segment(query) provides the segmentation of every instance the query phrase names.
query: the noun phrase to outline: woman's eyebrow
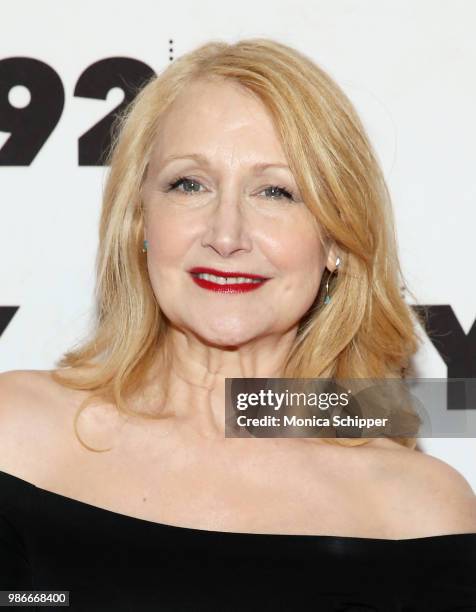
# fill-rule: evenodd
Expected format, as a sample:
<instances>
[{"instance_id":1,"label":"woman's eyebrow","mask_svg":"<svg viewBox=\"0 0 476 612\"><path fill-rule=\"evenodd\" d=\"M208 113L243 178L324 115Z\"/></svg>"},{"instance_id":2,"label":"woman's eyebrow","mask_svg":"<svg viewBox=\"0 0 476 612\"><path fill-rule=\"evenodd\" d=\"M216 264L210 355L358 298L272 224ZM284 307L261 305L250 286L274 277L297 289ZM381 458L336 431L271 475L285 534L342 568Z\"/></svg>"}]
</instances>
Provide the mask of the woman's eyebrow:
<instances>
[{"instance_id":1,"label":"woman's eyebrow","mask_svg":"<svg viewBox=\"0 0 476 612\"><path fill-rule=\"evenodd\" d=\"M172 161L180 159L192 159L198 162L207 167L209 167L211 164L210 160L204 155L199 153L193 153L189 154L182 154L170 155L164 158L162 166L164 166ZM286 169L291 170L287 164L278 163L274 163L260 162L250 166L250 168L256 171L261 171L266 169L270 167L277 167Z\"/></svg>"}]
</instances>

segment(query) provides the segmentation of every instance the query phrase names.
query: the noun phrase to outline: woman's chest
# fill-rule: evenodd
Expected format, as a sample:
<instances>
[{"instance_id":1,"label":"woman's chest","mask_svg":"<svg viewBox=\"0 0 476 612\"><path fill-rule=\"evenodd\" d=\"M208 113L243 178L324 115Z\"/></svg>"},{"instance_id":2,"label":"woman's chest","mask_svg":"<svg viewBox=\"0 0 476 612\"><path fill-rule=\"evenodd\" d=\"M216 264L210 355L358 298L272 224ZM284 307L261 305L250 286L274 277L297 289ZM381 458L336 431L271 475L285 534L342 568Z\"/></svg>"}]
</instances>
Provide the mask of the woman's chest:
<instances>
[{"instance_id":1,"label":"woman's chest","mask_svg":"<svg viewBox=\"0 0 476 612\"><path fill-rule=\"evenodd\" d=\"M257 533L322 534L373 537L381 529L376 520L375 503L367 475L355 464L343 465L334 449L316 451L295 440L252 440L226 444L164 444L164 452L149 453L144 446L143 452L112 454L107 457L95 455L65 463L61 478L55 485L57 492L106 509L150 521L200 529Z\"/></svg>"}]
</instances>

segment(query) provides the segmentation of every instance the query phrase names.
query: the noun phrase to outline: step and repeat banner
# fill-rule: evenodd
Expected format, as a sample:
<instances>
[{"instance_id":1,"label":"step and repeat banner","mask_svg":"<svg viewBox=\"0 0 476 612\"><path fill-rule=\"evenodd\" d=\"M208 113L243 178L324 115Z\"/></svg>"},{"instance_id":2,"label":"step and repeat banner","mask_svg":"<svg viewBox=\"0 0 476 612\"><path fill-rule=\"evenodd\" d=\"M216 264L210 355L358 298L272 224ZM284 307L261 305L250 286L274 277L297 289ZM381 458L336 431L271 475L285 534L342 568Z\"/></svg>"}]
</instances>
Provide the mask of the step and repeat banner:
<instances>
[{"instance_id":1,"label":"step and repeat banner","mask_svg":"<svg viewBox=\"0 0 476 612\"><path fill-rule=\"evenodd\" d=\"M476 378L476 250L473 237L476 220L475 140L476 70L475 2L461 1L342 0L221 3L217 1L178 0L172 3L138 0L132 4L113 1L2 1L2 35L0 39L0 247L1 269L0 304L0 370L53 368L58 357L86 332L91 321L98 222L106 171L102 162L114 114L132 99L135 86L188 51L211 39L234 42L243 38L268 37L292 46L310 56L335 79L356 106L380 159L393 200L400 256L405 278L417 301L408 300L416 308L426 307L432 325L415 360L419 377L440 378ZM473 437L420 439L417 447L457 467L476 491L476 442ZM456 411L476 411L476 406L464 401Z\"/></svg>"}]
</instances>

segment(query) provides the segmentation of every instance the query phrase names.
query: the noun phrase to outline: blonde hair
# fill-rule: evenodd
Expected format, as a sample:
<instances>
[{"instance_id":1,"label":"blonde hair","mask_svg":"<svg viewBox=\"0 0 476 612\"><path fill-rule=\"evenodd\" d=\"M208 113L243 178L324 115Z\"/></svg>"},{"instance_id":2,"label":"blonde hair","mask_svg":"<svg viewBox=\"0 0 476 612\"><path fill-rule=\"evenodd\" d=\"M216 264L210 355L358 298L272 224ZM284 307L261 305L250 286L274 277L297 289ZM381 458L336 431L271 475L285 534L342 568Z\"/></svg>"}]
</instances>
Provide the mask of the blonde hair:
<instances>
[{"instance_id":1,"label":"blonde hair","mask_svg":"<svg viewBox=\"0 0 476 612\"><path fill-rule=\"evenodd\" d=\"M405 286L398 258L391 200L379 163L352 103L327 73L302 53L270 39L256 38L234 42L211 41L178 58L158 76L148 80L118 120L107 160L110 166L103 199L96 266L96 317L88 338L60 358L52 377L63 386L90 392L82 408L96 399L114 404L122 414L139 414L128 409L126 400L146 387L148 377L159 362L164 372L170 365L167 337L168 324L156 301L141 248L143 237L143 213L140 191L161 117L192 79L231 79L255 94L271 113L298 188L328 242L334 241L341 260L338 272L330 277L331 306L323 307L323 295L330 272L325 269L316 300L302 320L282 376L288 378L402 378L419 344L414 315L399 291ZM364 444L370 439L328 438L326 442L350 446ZM415 449L416 438L392 438L404 446ZM147 418L161 418L153 415L141 414Z\"/></svg>"}]
</instances>

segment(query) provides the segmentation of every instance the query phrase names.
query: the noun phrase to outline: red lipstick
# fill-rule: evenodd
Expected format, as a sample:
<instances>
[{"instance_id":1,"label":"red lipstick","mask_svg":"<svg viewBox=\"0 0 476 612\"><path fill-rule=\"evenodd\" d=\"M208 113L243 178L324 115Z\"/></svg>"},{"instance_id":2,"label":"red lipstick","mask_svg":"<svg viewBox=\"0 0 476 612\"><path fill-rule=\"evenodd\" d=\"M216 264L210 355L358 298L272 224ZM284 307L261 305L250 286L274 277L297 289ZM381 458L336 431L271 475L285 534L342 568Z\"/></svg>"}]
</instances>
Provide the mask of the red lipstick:
<instances>
[{"instance_id":1,"label":"red lipstick","mask_svg":"<svg viewBox=\"0 0 476 612\"><path fill-rule=\"evenodd\" d=\"M270 278L250 273L242 272L232 272L224 271L203 267L195 267L189 270L189 271L195 283L202 288L221 293L241 293L254 290L262 286ZM213 279L201 277L202 274L211 275L221 278L227 278L226 283L214 282ZM240 278L240 282L229 282L229 278Z\"/></svg>"}]
</instances>

